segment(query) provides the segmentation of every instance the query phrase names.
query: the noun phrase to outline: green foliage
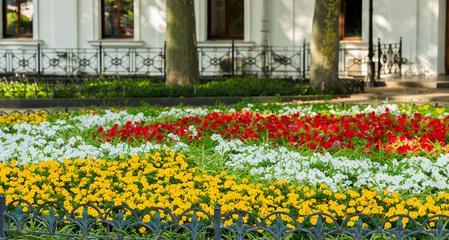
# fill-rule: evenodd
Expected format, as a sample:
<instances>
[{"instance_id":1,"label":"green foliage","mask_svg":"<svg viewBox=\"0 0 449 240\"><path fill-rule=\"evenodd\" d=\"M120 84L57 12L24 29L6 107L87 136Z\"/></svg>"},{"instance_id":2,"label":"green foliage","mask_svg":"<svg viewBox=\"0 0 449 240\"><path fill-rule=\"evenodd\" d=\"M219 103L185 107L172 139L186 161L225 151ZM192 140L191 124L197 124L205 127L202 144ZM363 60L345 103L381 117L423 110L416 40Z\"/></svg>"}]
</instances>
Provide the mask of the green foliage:
<instances>
[{"instance_id":1,"label":"green foliage","mask_svg":"<svg viewBox=\"0 0 449 240\"><path fill-rule=\"evenodd\" d=\"M191 86L167 86L163 83L156 83L149 80L122 79L118 80L102 79L89 80L83 83L75 84L65 84L61 83L53 84L45 84L33 82L4 82L0 83L0 98L18 99L39 98L114 98L128 97L130 98L137 97L207 97L230 96L244 97L257 96L277 96L314 94L315 92L308 85L280 79L262 79L243 77L236 77L220 81L214 81L202 84Z\"/></svg>"},{"instance_id":2,"label":"green foliage","mask_svg":"<svg viewBox=\"0 0 449 240\"><path fill-rule=\"evenodd\" d=\"M11 99L23 98L27 99L32 98L45 98L51 96L51 92L48 91L48 86L34 82L30 82L15 82L11 83L7 82L0 82L0 98L13 98Z\"/></svg>"}]
</instances>

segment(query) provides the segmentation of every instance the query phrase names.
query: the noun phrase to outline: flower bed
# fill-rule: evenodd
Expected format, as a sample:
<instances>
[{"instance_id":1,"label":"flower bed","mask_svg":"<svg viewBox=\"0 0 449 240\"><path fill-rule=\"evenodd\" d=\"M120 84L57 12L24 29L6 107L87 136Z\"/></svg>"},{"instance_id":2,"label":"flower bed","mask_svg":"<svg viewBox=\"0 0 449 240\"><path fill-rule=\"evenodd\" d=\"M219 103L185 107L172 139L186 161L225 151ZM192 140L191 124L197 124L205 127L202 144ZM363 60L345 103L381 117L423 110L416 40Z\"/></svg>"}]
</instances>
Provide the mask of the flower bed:
<instances>
[{"instance_id":1,"label":"flower bed","mask_svg":"<svg viewBox=\"0 0 449 240\"><path fill-rule=\"evenodd\" d=\"M198 140L216 134L228 139L239 139L249 141L264 139L277 144L285 144L300 148L307 148L314 151L334 151L342 149L357 149L367 154L374 154L382 150L402 154L410 152L440 153L449 151L447 144L449 124L449 116L442 119L421 116L418 112L412 116L390 114L388 107L385 112L378 115L374 113L364 114L335 116L317 113L313 116L297 114L279 116L248 112L228 113L215 112L199 117L187 117L178 119L173 122L148 124L128 121L125 125L120 127L116 123L112 128L105 130L102 126L97 129L106 142L116 139L123 141L137 141L141 139L152 142L161 142L170 135L175 135L187 141Z\"/></svg>"},{"instance_id":2,"label":"flower bed","mask_svg":"<svg viewBox=\"0 0 449 240\"><path fill-rule=\"evenodd\" d=\"M147 108L143 109L83 111L60 114L40 113L28 116L3 117L12 121L0 121L0 195L5 195L8 203L19 198L38 204L45 200L62 202L68 210L79 204L92 202L103 208L124 204L139 210L153 206L165 207L179 214L192 207L200 207L212 214L214 204L221 204L224 212L246 210L265 217L274 211L285 211L300 217L316 212L324 212L341 219L352 213L362 213L382 218L398 214L409 214L412 218L423 219L438 214L449 214L449 166L448 143L449 109L407 105L355 106L274 104L260 105L243 104L228 108Z\"/></svg>"},{"instance_id":3,"label":"flower bed","mask_svg":"<svg viewBox=\"0 0 449 240\"><path fill-rule=\"evenodd\" d=\"M22 123L22 122L26 122L32 124L39 124L46 121L47 119L47 113L44 111L38 111L38 112L27 114L23 114L19 112L16 112L9 114L0 115L0 126L3 125L7 125L9 126Z\"/></svg>"},{"instance_id":4,"label":"flower bed","mask_svg":"<svg viewBox=\"0 0 449 240\"><path fill-rule=\"evenodd\" d=\"M21 199L39 204L49 201L62 202L66 210L72 212L75 206L92 202L101 208L108 208L125 204L133 209L141 211L150 207L161 207L170 209L176 216L193 207L199 207L212 215L215 204L221 205L223 212L230 212L236 209L257 213L263 218L276 211L283 211L299 216L298 222L302 222L305 216L318 212L327 213L334 217L344 218L348 215L358 212L379 217L390 217L396 214L408 214L414 218L422 218L437 214L449 214L449 194L444 192L424 197L406 196L386 191L378 192L374 189L360 188L339 192L332 191L326 184L320 184L315 187L293 185L287 181L274 181L270 184L252 183L246 178L239 179L225 172L212 175L201 169L193 167L186 162L183 155L172 152L155 152L142 157L134 156L129 158L121 157L119 161L80 159L57 161L46 161L36 164L17 165L13 162L9 164L0 164L2 170L0 174L0 191L7 195L7 202L17 199Z\"/></svg>"}]
</instances>

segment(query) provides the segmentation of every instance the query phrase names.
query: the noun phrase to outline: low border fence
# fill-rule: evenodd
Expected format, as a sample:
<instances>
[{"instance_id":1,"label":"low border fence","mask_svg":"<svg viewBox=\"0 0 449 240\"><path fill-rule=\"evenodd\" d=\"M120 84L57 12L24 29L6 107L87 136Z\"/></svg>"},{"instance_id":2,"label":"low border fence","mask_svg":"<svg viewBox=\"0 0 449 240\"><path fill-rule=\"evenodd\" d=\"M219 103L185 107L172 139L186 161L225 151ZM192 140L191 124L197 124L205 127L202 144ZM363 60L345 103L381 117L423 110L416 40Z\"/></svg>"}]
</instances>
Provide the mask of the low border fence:
<instances>
[{"instance_id":1,"label":"low border fence","mask_svg":"<svg viewBox=\"0 0 449 240\"><path fill-rule=\"evenodd\" d=\"M17 75L50 76L58 76L71 77L110 75L123 76L136 76L164 78L166 70L165 47L157 48L107 48L100 44L98 48L62 49L43 48L40 44L35 48L9 49L0 49L0 75L6 76ZM303 46L241 46L233 42L219 46L198 48L200 75L205 78L209 77L254 75L266 77L279 78L308 79L312 56L309 43L304 40ZM407 61L402 55L402 37L398 43L384 43L379 39L375 51L376 74L379 79L384 75L401 75L403 64ZM368 58L368 46L353 46L341 45L340 54L340 68L339 72L342 77L362 77L366 75Z\"/></svg>"},{"instance_id":2,"label":"low border fence","mask_svg":"<svg viewBox=\"0 0 449 240\"><path fill-rule=\"evenodd\" d=\"M418 222L408 215L396 215L380 220L364 214L355 214L349 215L344 219L337 219L329 214L317 213L302 217L300 222L298 217L285 212L275 212L263 218L246 211L234 211L224 214L220 205L215 207L212 215L201 209L194 209L186 211L177 216L168 209L154 207L139 211L123 206L114 207L103 211L91 204L84 204L76 207L70 212L59 204L50 202L35 206L25 201L13 201L6 206L5 197L0 197L0 240L23 236L30 236L93 239L171 239L165 235L171 232L183 235L185 239L212 239L217 240L227 237L226 239L277 239L332 239L340 237L344 239L368 239L381 236L387 239L449 239L449 233L448 225L449 216L443 215L436 215L422 221Z\"/></svg>"}]
</instances>

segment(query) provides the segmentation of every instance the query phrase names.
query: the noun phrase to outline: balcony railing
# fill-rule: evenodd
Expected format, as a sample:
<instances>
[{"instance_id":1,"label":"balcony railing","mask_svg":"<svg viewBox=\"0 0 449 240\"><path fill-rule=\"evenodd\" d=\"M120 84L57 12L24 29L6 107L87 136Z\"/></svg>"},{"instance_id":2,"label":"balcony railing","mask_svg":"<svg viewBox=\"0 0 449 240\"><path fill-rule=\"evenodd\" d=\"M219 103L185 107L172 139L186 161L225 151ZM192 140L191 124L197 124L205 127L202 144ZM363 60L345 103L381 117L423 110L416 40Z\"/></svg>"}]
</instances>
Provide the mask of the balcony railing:
<instances>
[{"instance_id":1,"label":"balcony railing","mask_svg":"<svg viewBox=\"0 0 449 240\"><path fill-rule=\"evenodd\" d=\"M39 44L37 48L9 49L0 49L0 75L16 75L21 74L37 76L85 76L108 75L153 77L164 78L166 71L165 48L106 48L101 45L97 48L65 49L42 48ZM305 41L301 46L268 46L264 47L256 46L238 46L232 42L228 46L212 47L198 47L199 69L201 77L210 77L240 75L253 75L277 78L308 79L312 55L310 49L310 44ZM382 43L380 39L375 50L376 76L380 78L385 75L401 75L402 66L405 61L402 55L402 39L397 43ZM362 77L366 75L368 50L367 46L357 47L349 47L343 44L340 49L340 59L339 74L343 77Z\"/></svg>"}]
</instances>

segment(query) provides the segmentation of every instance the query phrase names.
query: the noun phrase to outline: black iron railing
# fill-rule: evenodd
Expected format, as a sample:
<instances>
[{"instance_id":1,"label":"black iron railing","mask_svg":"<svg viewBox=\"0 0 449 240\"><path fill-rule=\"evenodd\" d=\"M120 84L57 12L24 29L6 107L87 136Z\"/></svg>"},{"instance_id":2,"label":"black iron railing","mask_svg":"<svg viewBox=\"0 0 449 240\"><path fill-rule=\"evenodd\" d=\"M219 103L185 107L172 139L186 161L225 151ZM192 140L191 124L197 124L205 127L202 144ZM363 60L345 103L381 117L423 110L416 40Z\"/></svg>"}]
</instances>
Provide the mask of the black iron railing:
<instances>
[{"instance_id":1,"label":"black iron railing","mask_svg":"<svg viewBox=\"0 0 449 240\"><path fill-rule=\"evenodd\" d=\"M407 59L403 58L403 48L402 37L399 43L382 44L379 38L376 53L378 66L377 69L377 78L380 79L382 75L386 75L397 74L400 78L402 75L402 66L407 63Z\"/></svg>"},{"instance_id":2,"label":"black iron railing","mask_svg":"<svg viewBox=\"0 0 449 240\"><path fill-rule=\"evenodd\" d=\"M159 48L107 48L100 44L99 48L71 49L55 49L43 48L39 44L37 48L13 49L0 49L0 75L17 75L21 74L39 76L81 76L114 75L155 77L164 78L166 66L165 59L165 47ZM301 46L243 46L237 45L233 42L227 45L212 47L199 47L199 70L202 77L246 75L254 75L267 77L280 78L308 79L312 55L310 49L310 44L305 41ZM378 46L375 50L375 60L377 64L377 78L389 74L401 75L402 65L405 61L402 55L402 39L397 43L382 43L379 38ZM340 51L340 73L341 77L365 76L367 71L368 47L362 46L350 47L342 44Z\"/></svg>"},{"instance_id":3,"label":"black iron railing","mask_svg":"<svg viewBox=\"0 0 449 240\"><path fill-rule=\"evenodd\" d=\"M224 214L220 205L215 207L212 215L201 209L194 209L186 211L177 216L169 209L154 207L143 210L135 210L125 206L114 207L103 211L91 203L74 207L71 212L57 203L44 203L40 205L33 205L25 201L14 201L6 205L5 198L0 197L0 240L34 236L51 237L86 239L180 239L176 235L184 236L182 239L286 239L372 239L449 239L448 215L437 215L418 221L407 215L396 215L382 219L362 214L352 214L343 219L338 219L328 214L316 213L300 218L285 212L275 212L264 218L245 211L234 211Z\"/></svg>"}]
</instances>

